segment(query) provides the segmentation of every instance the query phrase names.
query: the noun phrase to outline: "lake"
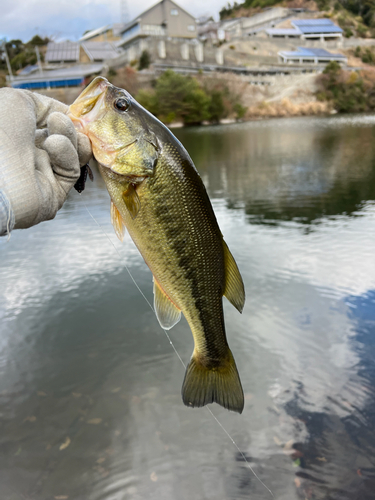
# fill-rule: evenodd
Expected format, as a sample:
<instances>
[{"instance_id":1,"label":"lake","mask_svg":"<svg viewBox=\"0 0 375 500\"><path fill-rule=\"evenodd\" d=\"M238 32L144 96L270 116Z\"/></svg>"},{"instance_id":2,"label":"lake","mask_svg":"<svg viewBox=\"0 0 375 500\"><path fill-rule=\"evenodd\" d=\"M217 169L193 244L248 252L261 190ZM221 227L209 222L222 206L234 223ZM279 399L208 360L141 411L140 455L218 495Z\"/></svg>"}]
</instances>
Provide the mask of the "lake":
<instances>
[{"instance_id":1,"label":"lake","mask_svg":"<svg viewBox=\"0 0 375 500\"><path fill-rule=\"evenodd\" d=\"M221 230L240 268L248 298L242 316L224 299L227 335L241 378L245 394L245 409L241 416L210 404L218 423L207 408L193 409L183 406L180 393L186 364L193 350L193 337L184 318L170 331L171 345L146 300L153 302L152 275L127 234L121 245L110 224L109 197L97 170L82 195L72 192L56 219L0 239L0 499L5 500L113 500L272 499L271 495L250 470L250 466L278 500L374 500L375 485L375 116L358 115L321 118L295 118L176 130L176 134L191 155L208 190Z\"/></svg>"}]
</instances>

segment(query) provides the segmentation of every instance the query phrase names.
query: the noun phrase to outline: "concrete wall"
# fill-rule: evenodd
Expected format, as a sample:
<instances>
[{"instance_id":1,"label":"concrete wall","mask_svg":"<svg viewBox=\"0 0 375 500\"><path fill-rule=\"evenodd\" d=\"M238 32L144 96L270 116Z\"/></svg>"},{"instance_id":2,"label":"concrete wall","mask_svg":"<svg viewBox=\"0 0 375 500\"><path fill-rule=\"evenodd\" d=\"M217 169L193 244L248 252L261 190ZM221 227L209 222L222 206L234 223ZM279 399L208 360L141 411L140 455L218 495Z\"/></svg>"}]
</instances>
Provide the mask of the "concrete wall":
<instances>
[{"instance_id":1,"label":"concrete wall","mask_svg":"<svg viewBox=\"0 0 375 500\"><path fill-rule=\"evenodd\" d=\"M260 13L253 16L249 18L242 19L242 28L245 29L255 27L262 24L267 23L273 20L280 19L289 15L289 11L287 8L277 7Z\"/></svg>"},{"instance_id":2,"label":"concrete wall","mask_svg":"<svg viewBox=\"0 0 375 500\"><path fill-rule=\"evenodd\" d=\"M118 57L105 62L110 68L118 68L130 63L133 60L139 58L143 50L147 50L150 53L152 62L165 62L170 61L190 64L194 66L200 63L219 65L225 64L223 51L213 46L206 46L199 43L195 43L173 39L168 39L168 37L150 37L136 41L129 47Z\"/></svg>"}]
</instances>

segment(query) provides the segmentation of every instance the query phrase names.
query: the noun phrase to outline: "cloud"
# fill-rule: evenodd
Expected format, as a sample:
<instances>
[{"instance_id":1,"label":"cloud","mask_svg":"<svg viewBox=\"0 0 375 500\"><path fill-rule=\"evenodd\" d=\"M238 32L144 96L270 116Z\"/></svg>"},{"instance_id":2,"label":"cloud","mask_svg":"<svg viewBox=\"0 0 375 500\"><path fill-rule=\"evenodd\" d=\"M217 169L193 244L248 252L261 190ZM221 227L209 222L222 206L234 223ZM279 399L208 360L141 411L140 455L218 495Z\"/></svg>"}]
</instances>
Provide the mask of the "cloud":
<instances>
[{"instance_id":1,"label":"cloud","mask_svg":"<svg viewBox=\"0 0 375 500\"><path fill-rule=\"evenodd\" d=\"M85 30L94 29L107 24L120 21L120 0L76 0L72 2L65 0L59 0L55 2L48 0L31 0L27 2L20 0L2 0L2 13L0 19L0 38L28 40L37 33L43 36L51 36L57 39L68 39L75 40L79 38ZM194 16L198 16L208 12L216 15L222 6L222 0L209 0L203 4L197 0L180 0L179 4ZM132 19L155 3L149 0L139 0L135 5L128 0L129 15Z\"/></svg>"}]
</instances>

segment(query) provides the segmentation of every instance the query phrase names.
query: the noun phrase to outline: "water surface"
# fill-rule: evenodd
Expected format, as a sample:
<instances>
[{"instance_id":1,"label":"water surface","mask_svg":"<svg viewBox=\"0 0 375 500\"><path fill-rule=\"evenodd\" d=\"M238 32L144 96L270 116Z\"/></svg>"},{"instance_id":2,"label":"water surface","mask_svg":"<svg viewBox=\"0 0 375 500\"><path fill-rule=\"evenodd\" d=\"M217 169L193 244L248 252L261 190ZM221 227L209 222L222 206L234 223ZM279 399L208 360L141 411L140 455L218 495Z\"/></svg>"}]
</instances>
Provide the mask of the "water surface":
<instances>
[{"instance_id":1,"label":"water surface","mask_svg":"<svg viewBox=\"0 0 375 500\"><path fill-rule=\"evenodd\" d=\"M242 316L224 299L228 338L240 373L246 397L244 414L238 416L212 404L213 411L262 480L279 500L311 499L374 500L375 481L375 116L351 116L347 117L283 119L224 126L177 130L176 134L189 151L207 187L222 231L241 269L248 297ZM13 232L10 241L0 239L0 498L6 500L67 498L71 500L180 499L266 499L272 497L250 472L238 451L206 409L186 409L179 396L185 370L154 315L130 277L128 269L149 301L153 298L151 274L127 234L123 245L117 240L109 220L109 198L98 172L81 196L73 192L55 220L27 230ZM193 339L185 319L169 332L182 361L188 362L193 349Z\"/></svg>"}]
</instances>

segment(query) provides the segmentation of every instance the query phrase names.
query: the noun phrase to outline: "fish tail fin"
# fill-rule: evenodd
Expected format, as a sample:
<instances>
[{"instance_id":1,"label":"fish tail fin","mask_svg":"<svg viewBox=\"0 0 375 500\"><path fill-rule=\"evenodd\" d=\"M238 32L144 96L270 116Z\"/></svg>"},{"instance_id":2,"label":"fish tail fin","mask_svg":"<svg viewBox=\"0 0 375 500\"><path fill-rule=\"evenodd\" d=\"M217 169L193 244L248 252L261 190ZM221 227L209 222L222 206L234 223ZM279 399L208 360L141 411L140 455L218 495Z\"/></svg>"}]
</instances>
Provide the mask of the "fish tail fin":
<instances>
[{"instance_id":1,"label":"fish tail fin","mask_svg":"<svg viewBox=\"0 0 375 500\"><path fill-rule=\"evenodd\" d=\"M239 376L233 356L228 347L228 354L222 362L218 365L213 366L206 358L195 351L187 367L182 388L182 398L185 405L192 407L201 407L207 404L215 402L227 409L235 412L242 413L244 405L244 396Z\"/></svg>"}]
</instances>

